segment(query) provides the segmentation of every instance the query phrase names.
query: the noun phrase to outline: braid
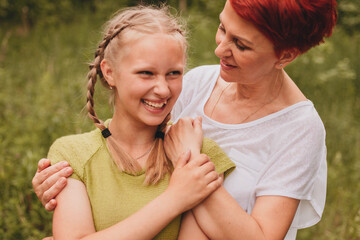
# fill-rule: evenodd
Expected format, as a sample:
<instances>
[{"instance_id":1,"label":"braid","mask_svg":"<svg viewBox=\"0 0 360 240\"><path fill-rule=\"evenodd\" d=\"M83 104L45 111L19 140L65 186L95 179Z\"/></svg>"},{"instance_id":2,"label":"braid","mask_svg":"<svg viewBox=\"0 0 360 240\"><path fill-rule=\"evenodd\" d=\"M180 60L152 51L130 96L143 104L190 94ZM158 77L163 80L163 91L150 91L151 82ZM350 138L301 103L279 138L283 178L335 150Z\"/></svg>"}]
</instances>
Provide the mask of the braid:
<instances>
[{"instance_id":1,"label":"braid","mask_svg":"<svg viewBox=\"0 0 360 240\"><path fill-rule=\"evenodd\" d=\"M94 88L97 81L97 68L100 66L96 63L101 61L99 55L94 61L94 63L89 66L90 70L88 74L88 82L87 89L88 87L87 98L87 104L88 114L95 124L100 130L104 130L106 128L103 122L97 116L95 112L94 105L94 101L93 99L95 88Z\"/></svg>"},{"instance_id":2,"label":"braid","mask_svg":"<svg viewBox=\"0 0 360 240\"><path fill-rule=\"evenodd\" d=\"M136 7L124 9L116 13L107 23L104 30L104 36L95 52L95 57L93 61L89 66L87 90L87 104L88 114L94 123L96 127L100 129L103 136L106 140L107 145L114 162L120 171L125 171L131 174L136 174L142 171L141 165L127 153L111 134L102 120L98 118L94 108L94 99L95 85L99 77L100 81L106 88L111 89L101 70L101 62L106 58L109 62L117 60L117 55L130 39L137 38L147 34L164 33L168 34L172 36L183 45L185 56L187 47L186 36L186 32L178 21L178 19L171 15L168 7L164 6L160 8L152 7L139 6ZM145 184L155 184L162 179L168 174L172 172L172 166L165 153L163 137L165 129L170 118L170 113L157 128L157 134L154 136L155 142L146 161L145 167L146 171ZM128 28L130 26L132 34L122 31ZM115 96L113 91L110 102Z\"/></svg>"},{"instance_id":3,"label":"braid","mask_svg":"<svg viewBox=\"0 0 360 240\"><path fill-rule=\"evenodd\" d=\"M87 97L87 103L88 115L93 121L96 127L98 127L102 132L106 127L103 121L98 118L95 111L94 106L94 100L93 100L95 89L95 85L97 81L97 75L98 75L103 85L107 86L109 88L108 84L104 77L100 66L101 62L104 58L105 49L113 38L114 38L124 29L129 26L129 24L124 24L121 28L117 24L114 29L109 31L109 34L105 35L104 39L100 42L96 51L95 52L95 58L93 62L89 66L89 71L87 76L88 80L87 90L88 88Z\"/></svg>"},{"instance_id":4,"label":"braid","mask_svg":"<svg viewBox=\"0 0 360 240\"><path fill-rule=\"evenodd\" d=\"M147 184L155 184L164 177L167 173L171 173L172 171L172 165L170 161L168 159L165 152L164 147L164 140L161 138L157 138L156 137L154 146L151 152L146 163L146 175L144 183ZM169 113L164 120L158 127L158 132L164 132L167 125L167 124L171 118L171 113Z\"/></svg>"},{"instance_id":5,"label":"braid","mask_svg":"<svg viewBox=\"0 0 360 240\"><path fill-rule=\"evenodd\" d=\"M164 120L158 127L158 131L163 132L164 132L167 125L171 118L171 113L169 113Z\"/></svg>"}]
</instances>

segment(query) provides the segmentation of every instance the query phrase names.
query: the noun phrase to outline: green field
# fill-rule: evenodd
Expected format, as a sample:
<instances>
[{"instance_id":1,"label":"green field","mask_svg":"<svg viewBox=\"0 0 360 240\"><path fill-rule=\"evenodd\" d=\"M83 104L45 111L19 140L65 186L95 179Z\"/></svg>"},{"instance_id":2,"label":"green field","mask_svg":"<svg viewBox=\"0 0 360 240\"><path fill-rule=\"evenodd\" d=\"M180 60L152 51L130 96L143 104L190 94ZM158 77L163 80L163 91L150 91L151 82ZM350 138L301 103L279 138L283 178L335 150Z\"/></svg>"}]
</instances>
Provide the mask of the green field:
<instances>
[{"instance_id":1,"label":"green field","mask_svg":"<svg viewBox=\"0 0 360 240\"><path fill-rule=\"evenodd\" d=\"M130 3L125 1L112 5L107 1L92 1L91 7L65 5L73 2L69 0L64 1L57 7L49 2L46 9L37 9L38 5L29 5L29 14L22 13L17 16L4 12L12 1L0 1L0 174L0 239L39 239L51 234L51 221L52 215L43 209L32 189L31 180L36 170L38 160L46 155L49 147L56 138L67 134L78 133L92 129L93 125L86 115L85 105L87 64L91 59L100 37L101 26L114 10ZM360 239L360 27L360 1L344 1L340 2L340 15L339 24L332 37L323 44L300 57L285 69L316 107L325 125L327 132L328 164L328 182L327 201L322 221L315 226L299 232L298 239ZM188 9L182 14L188 25L190 32L189 68L204 64L216 64L218 61L213 52L215 45L214 38L218 23L217 17L223 5L222 1L210 1L198 0L188 5ZM112 110L107 103L107 92L102 90L100 83L96 92L96 105L98 114L103 120L110 116ZM42 4L47 0L33 1L28 2ZM174 6L178 6L175 0L169 2ZM36 8L38 12L32 12L32 7ZM23 4L28 1L18 1Z\"/></svg>"}]
</instances>

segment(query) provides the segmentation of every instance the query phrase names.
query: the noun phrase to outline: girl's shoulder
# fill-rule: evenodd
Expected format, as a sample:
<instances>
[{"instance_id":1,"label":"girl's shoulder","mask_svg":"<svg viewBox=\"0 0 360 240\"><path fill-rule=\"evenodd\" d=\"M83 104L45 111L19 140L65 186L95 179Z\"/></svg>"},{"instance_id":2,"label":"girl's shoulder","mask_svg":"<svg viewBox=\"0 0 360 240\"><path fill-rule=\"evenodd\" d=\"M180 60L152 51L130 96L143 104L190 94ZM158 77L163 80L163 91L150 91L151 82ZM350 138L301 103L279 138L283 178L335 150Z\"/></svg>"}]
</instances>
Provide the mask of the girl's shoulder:
<instances>
[{"instance_id":1,"label":"girl's shoulder","mask_svg":"<svg viewBox=\"0 0 360 240\"><path fill-rule=\"evenodd\" d=\"M50 148L48 155L48 157L51 161L52 165L53 164L60 161L68 161L69 163L73 162L84 164L89 159L104 145L100 130L98 129L93 130L93 131L80 134L70 135L61 137L56 140L55 141Z\"/></svg>"},{"instance_id":2,"label":"girl's shoulder","mask_svg":"<svg viewBox=\"0 0 360 240\"><path fill-rule=\"evenodd\" d=\"M231 160L215 141L209 138L205 137L203 139L202 149L201 147L201 153L203 153L207 155L214 164L215 166L216 171L220 174L224 174L225 177L229 174L235 169L235 165Z\"/></svg>"}]
</instances>

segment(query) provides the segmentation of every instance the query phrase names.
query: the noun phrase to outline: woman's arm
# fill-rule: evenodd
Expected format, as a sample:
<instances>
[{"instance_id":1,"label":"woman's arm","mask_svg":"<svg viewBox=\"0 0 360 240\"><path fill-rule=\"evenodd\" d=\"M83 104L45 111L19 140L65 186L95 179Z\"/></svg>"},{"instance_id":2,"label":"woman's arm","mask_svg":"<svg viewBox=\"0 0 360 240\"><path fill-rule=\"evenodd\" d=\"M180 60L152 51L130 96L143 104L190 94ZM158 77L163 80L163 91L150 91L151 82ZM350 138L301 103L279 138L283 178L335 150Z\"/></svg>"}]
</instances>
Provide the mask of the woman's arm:
<instances>
[{"instance_id":1,"label":"woman's arm","mask_svg":"<svg viewBox=\"0 0 360 240\"><path fill-rule=\"evenodd\" d=\"M68 162L64 161L55 164L51 166L50 164L50 160L42 158L38 163L38 168L32 180L32 184L35 192L37 196L47 211L53 211L57 205L56 196L63 190L67 183L67 179L73 172L72 168L69 166ZM191 135L191 139L182 139L182 141L186 142L194 157L199 153L198 149L200 149L202 140L201 118L197 118L193 120L188 117L187 122L192 121L194 128L190 129L196 136ZM180 155L179 148L175 148L167 151L170 159L174 160L173 165L176 165L176 161ZM183 152L189 149L181 148ZM171 150L175 150L172 154ZM183 136L189 136L188 134Z\"/></svg>"},{"instance_id":2,"label":"woman's arm","mask_svg":"<svg viewBox=\"0 0 360 240\"><path fill-rule=\"evenodd\" d=\"M247 214L225 189L224 187L220 187L203 202L193 209L193 212L197 222L210 239L235 239L239 240L244 239L265 239L269 240L274 239L283 239L285 236L291 224L299 204L299 200L280 196L263 196L256 199L255 205L251 215Z\"/></svg>"},{"instance_id":3,"label":"woman's arm","mask_svg":"<svg viewBox=\"0 0 360 240\"><path fill-rule=\"evenodd\" d=\"M181 240L194 239L201 240L205 240L209 239L207 235L203 232L196 220L192 211L190 210L183 214L181 221L181 226L178 239ZM204 222L207 220L203 217L202 222L203 225L212 224L212 222ZM224 177L224 174L221 174L220 177L223 181Z\"/></svg>"},{"instance_id":4,"label":"woman's arm","mask_svg":"<svg viewBox=\"0 0 360 240\"><path fill-rule=\"evenodd\" d=\"M211 239L283 239L285 236L291 224L299 204L299 200L281 196L263 196L256 199L255 205L251 215L247 214L241 207L223 187L220 187L205 200L192 210L196 220L203 232ZM171 127L165 139L165 149L169 157L175 158L184 149L189 149L193 145L191 140L194 133L193 129L199 124L201 125L201 121L197 123L188 119L181 119Z\"/></svg>"},{"instance_id":5,"label":"woman's arm","mask_svg":"<svg viewBox=\"0 0 360 240\"><path fill-rule=\"evenodd\" d=\"M167 225L175 217L185 211L195 206L207 196L221 185L221 179L214 176L214 166L209 160L206 155L200 155L189 162L190 152L186 154L182 155L171 177L169 185L165 192L160 195L137 212L124 220L102 231L95 232L90 205L85 187L82 182L70 178L66 187L56 198L58 205L54 212L53 221L53 229L54 239L68 239L66 240L78 239L151 239Z\"/></svg>"},{"instance_id":6,"label":"woman's arm","mask_svg":"<svg viewBox=\"0 0 360 240\"><path fill-rule=\"evenodd\" d=\"M201 229L196 221L196 220L191 210L188 211L182 215L180 232L179 233L178 240L186 240L190 239L203 240L207 240L209 239Z\"/></svg>"}]
</instances>

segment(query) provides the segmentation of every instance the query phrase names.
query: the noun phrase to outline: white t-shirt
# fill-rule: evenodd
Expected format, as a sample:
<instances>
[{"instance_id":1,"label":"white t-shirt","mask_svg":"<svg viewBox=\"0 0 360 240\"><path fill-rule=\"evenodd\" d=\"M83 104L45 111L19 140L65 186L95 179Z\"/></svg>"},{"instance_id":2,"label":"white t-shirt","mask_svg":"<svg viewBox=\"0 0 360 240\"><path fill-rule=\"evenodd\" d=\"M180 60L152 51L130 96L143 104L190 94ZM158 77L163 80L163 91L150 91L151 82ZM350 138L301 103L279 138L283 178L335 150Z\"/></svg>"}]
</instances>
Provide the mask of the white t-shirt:
<instances>
[{"instance_id":1,"label":"white t-shirt","mask_svg":"<svg viewBox=\"0 0 360 240\"><path fill-rule=\"evenodd\" d=\"M237 168L226 178L224 184L225 188L236 200L246 212L251 213L257 196L270 195L279 195L299 199L300 203L289 231L285 239L296 239L297 229L309 227L317 223L320 219L325 205L327 172L325 137L325 130L321 120L311 101L305 101L297 103L280 111L250 122L241 124L225 124L213 120L204 114L204 107L212 92L220 71L220 66L216 65L198 67L190 71L184 76L182 92L172 112L174 120L188 116L193 117L202 115L204 135L216 141L235 163Z\"/></svg>"}]
</instances>

